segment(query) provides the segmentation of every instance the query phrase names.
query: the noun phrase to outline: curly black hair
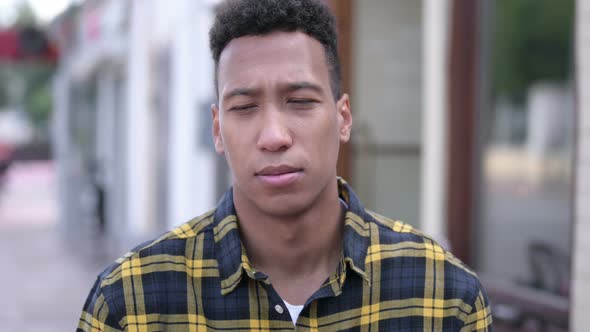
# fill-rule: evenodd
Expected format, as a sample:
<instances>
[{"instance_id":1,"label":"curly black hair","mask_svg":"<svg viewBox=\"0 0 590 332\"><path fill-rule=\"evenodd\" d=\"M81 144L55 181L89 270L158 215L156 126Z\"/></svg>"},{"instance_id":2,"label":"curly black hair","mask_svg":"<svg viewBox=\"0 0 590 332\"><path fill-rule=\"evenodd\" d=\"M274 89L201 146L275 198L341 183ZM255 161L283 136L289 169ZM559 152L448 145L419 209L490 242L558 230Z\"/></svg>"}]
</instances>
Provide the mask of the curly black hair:
<instances>
[{"instance_id":1,"label":"curly black hair","mask_svg":"<svg viewBox=\"0 0 590 332\"><path fill-rule=\"evenodd\" d=\"M323 45L330 74L331 88L334 98L338 99L341 95L340 86L340 66L338 54L337 35L335 20L328 7L320 0L228 0L221 3L216 9L215 20L209 33L210 47L215 64L215 85L217 91L217 74L220 55L230 41L243 36L267 34L276 31L300 31L319 41Z\"/></svg>"}]
</instances>

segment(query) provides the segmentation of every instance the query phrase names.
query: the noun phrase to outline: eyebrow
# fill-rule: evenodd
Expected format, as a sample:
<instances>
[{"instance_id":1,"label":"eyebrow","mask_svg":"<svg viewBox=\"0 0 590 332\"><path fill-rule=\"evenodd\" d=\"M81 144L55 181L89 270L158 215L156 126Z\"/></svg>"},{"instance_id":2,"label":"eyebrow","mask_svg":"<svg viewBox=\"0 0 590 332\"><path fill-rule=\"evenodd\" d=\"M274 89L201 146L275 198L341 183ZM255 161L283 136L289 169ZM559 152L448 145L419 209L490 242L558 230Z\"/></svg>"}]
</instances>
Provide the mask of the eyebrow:
<instances>
[{"instance_id":1,"label":"eyebrow","mask_svg":"<svg viewBox=\"0 0 590 332\"><path fill-rule=\"evenodd\" d=\"M230 91L223 96L223 99L229 99L238 96L253 96L259 94L259 90L254 88L237 88Z\"/></svg>"},{"instance_id":2,"label":"eyebrow","mask_svg":"<svg viewBox=\"0 0 590 332\"><path fill-rule=\"evenodd\" d=\"M289 92L293 92L298 90L307 89L315 91L319 93L323 93L323 90L321 86L310 82L303 81L299 82L296 82L285 84L284 91ZM260 90L256 88L237 88L230 91L223 96L223 99L227 100L237 96L255 96L260 94Z\"/></svg>"},{"instance_id":3,"label":"eyebrow","mask_svg":"<svg viewBox=\"0 0 590 332\"><path fill-rule=\"evenodd\" d=\"M307 89L312 90L319 93L323 93L323 90L321 86L316 84L304 81L300 81L302 82L297 82L286 84L286 86L285 91L290 92L296 91L298 90Z\"/></svg>"}]
</instances>

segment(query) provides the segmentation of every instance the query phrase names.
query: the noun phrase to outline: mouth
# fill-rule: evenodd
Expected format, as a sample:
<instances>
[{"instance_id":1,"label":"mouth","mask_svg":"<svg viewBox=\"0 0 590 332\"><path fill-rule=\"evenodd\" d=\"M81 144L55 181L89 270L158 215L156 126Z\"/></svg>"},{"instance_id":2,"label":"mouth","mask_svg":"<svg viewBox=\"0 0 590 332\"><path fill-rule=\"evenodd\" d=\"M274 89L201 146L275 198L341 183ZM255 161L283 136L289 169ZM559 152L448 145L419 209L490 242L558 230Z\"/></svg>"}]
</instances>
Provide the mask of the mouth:
<instances>
[{"instance_id":1,"label":"mouth","mask_svg":"<svg viewBox=\"0 0 590 332\"><path fill-rule=\"evenodd\" d=\"M255 173L256 177L261 180L265 184L274 187L278 187L285 186L289 185L295 182L303 173L303 169L295 167L288 165L279 165L277 166L268 166Z\"/></svg>"},{"instance_id":2,"label":"mouth","mask_svg":"<svg viewBox=\"0 0 590 332\"><path fill-rule=\"evenodd\" d=\"M284 174L300 172L302 169L287 165L280 165L276 166L269 166L265 167L256 173L257 176L279 176Z\"/></svg>"}]
</instances>

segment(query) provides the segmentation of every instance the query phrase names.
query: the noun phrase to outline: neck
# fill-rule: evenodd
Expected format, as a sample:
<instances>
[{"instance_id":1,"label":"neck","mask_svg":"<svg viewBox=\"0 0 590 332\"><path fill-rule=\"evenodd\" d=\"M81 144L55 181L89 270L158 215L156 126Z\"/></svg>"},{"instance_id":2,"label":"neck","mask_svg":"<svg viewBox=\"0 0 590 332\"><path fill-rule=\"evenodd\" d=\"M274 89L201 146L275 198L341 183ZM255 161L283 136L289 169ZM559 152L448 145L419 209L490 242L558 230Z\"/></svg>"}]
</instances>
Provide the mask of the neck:
<instances>
[{"instance_id":1,"label":"neck","mask_svg":"<svg viewBox=\"0 0 590 332\"><path fill-rule=\"evenodd\" d=\"M324 191L310 208L301 213L290 216L272 216L252 207L240 199L239 195L233 195L240 222L240 229L242 240L252 264L256 269L263 271L274 279L296 279L318 273L328 275L336 269L341 255L343 226L342 219L342 211L338 197L337 184L335 180L332 185Z\"/></svg>"}]
</instances>

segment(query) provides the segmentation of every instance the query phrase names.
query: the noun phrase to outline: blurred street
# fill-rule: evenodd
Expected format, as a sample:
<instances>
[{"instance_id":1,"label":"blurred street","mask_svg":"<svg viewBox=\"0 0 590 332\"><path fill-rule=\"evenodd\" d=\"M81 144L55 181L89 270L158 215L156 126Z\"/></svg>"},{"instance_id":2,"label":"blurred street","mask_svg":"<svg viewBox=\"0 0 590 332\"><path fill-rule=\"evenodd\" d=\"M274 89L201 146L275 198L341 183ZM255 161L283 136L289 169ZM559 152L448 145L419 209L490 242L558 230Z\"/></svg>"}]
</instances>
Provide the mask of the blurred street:
<instances>
[{"instance_id":1,"label":"blurred street","mask_svg":"<svg viewBox=\"0 0 590 332\"><path fill-rule=\"evenodd\" d=\"M55 178L53 163L48 161L34 162L19 162L12 165L0 192L0 263L3 267L3 271L0 275L0 291L3 299L0 303L0 332L19 331L71 331L75 330L79 313L88 292L97 274L110 258L101 256L95 249L104 247L93 244L91 236L67 236L71 233L59 229ZM88 250L82 251L78 249L83 243Z\"/></svg>"}]
</instances>

